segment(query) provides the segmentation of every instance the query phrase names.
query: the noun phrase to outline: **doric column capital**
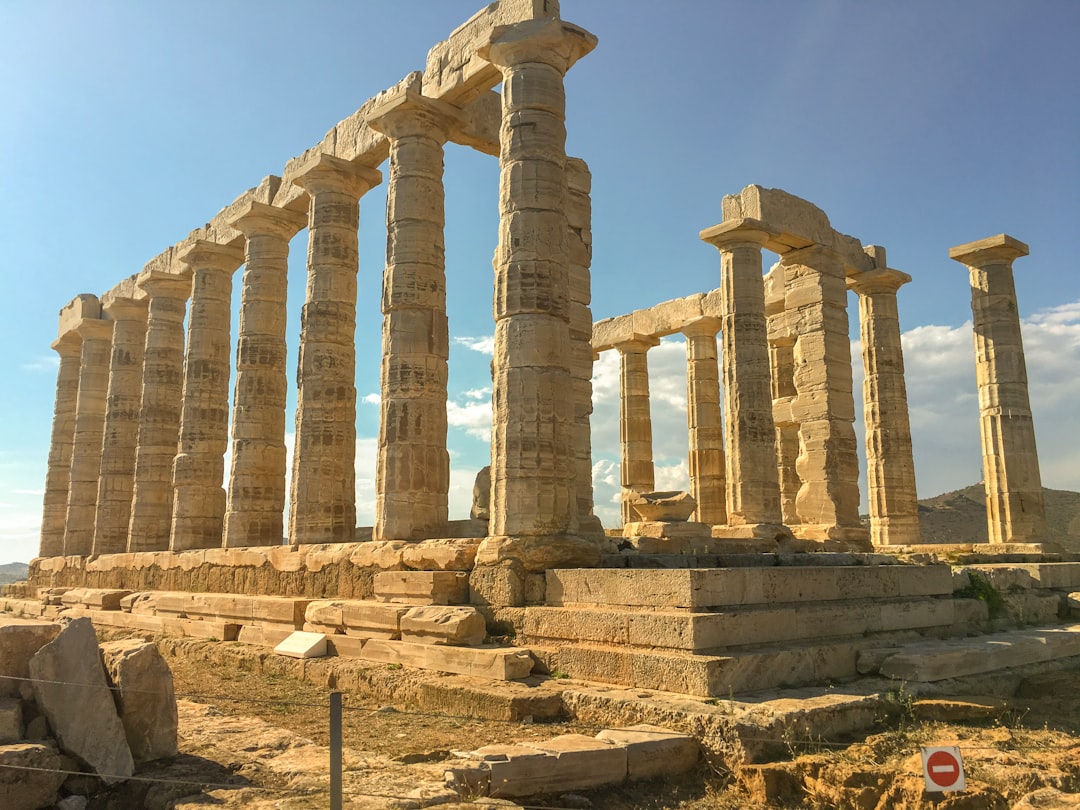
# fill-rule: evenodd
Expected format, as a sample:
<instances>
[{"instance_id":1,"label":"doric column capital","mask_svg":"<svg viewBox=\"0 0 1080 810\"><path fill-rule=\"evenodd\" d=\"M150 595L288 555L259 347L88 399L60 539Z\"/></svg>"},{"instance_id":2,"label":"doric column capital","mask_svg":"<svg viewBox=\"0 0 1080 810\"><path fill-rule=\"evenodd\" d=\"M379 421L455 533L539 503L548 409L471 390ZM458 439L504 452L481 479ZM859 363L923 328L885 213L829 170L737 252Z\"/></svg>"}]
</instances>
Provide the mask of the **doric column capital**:
<instances>
[{"instance_id":1,"label":"doric column capital","mask_svg":"<svg viewBox=\"0 0 1080 810\"><path fill-rule=\"evenodd\" d=\"M1015 259L1030 254L1028 245L1006 234L1000 234L988 238L955 246L949 250L949 258L975 269L994 264L1011 264Z\"/></svg>"},{"instance_id":2,"label":"doric column capital","mask_svg":"<svg viewBox=\"0 0 1080 810\"><path fill-rule=\"evenodd\" d=\"M707 242L722 250L743 246L764 247L777 237L778 233L772 230L764 223L758 220L749 218L730 220L700 231L699 235L702 240Z\"/></svg>"},{"instance_id":3,"label":"doric column capital","mask_svg":"<svg viewBox=\"0 0 1080 810\"><path fill-rule=\"evenodd\" d=\"M647 352L651 348L659 345L659 339L650 335L634 334L630 339L622 341L612 346L622 355L631 354L642 354Z\"/></svg>"},{"instance_id":4,"label":"doric column capital","mask_svg":"<svg viewBox=\"0 0 1080 810\"><path fill-rule=\"evenodd\" d=\"M693 319L685 324L680 331L687 337L715 337L720 331L722 327L722 318L711 316L702 316Z\"/></svg>"},{"instance_id":5,"label":"doric column capital","mask_svg":"<svg viewBox=\"0 0 1080 810\"><path fill-rule=\"evenodd\" d=\"M870 295L884 293L896 293L899 288L912 280L910 275L891 268L885 268L868 271L864 271L848 277L848 287L860 295Z\"/></svg>"},{"instance_id":6,"label":"doric column capital","mask_svg":"<svg viewBox=\"0 0 1080 810\"><path fill-rule=\"evenodd\" d=\"M60 336L51 344L51 348L57 352L62 358L67 357L78 357L81 351L81 338L77 331L73 330Z\"/></svg>"},{"instance_id":7,"label":"doric column capital","mask_svg":"<svg viewBox=\"0 0 1080 810\"><path fill-rule=\"evenodd\" d=\"M220 244L212 241L199 239L181 249L177 255L177 260L195 270L219 270L231 273L244 263L244 250L237 246Z\"/></svg>"},{"instance_id":8,"label":"doric column capital","mask_svg":"<svg viewBox=\"0 0 1080 810\"><path fill-rule=\"evenodd\" d=\"M425 96L414 90L405 88L383 101L370 112L365 120L368 126L392 139L418 135L427 135L438 141L445 142L452 131L462 126L464 122L461 110L445 102Z\"/></svg>"},{"instance_id":9,"label":"doric column capital","mask_svg":"<svg viewBox=\"0 0 1080 810\"><path fill-rule=\"evenodd\" d=\"M97 339L110 340L112 335L113 327L113 322L105 320L83 319L73 331L77 332L83 341Z\"/></svg>"},{"instance_id":10,"label":"doric column capital","mask_svg":"<svg viewBox=\"0 0 1080 810\"><path fill-rule=\"evenodd\" d=\"M371 188L382 182L382 174L378 170L320 152L308 160L297 172L293 179L294 183L302 187L310 194L315 194L325 191L346 193L358 199Z\"/></svg>"},{"instance_id":11,"label":"doric column capital","mask_svg":"<svg viewBox=\"0 0 1080 810\"><path fill-rule=\"evenodd\" d=\"M136 284L153 298L171 298L185 301L190 296L191 288L191 278L190 269L181 274L171 273L160 271L151 271L140 276Z\"/></svg>"},{"instance_id":12,"label":"doric column capital","mask_svg":"<svg viewBox=\"0 0 1080 810\"><path fill-rule=\"evenodd\" d=\"M137 299L117 296L103 302L102 307L104 313L108 315L111 321L146 321L149 301L148 297Z\"/></svg>"},{"instance_id":13,"label":"doric column capital","mask_svg":"<svg viewBox=\"0 0 1080 810\"><path fill-rule=\"evenodd\" d=\"M281 208L255 201L249 201L230 219L229 224L249 238L256 236L274 236L288 240L308 224L305 212Z\"/></svg>"},{"instance_id":14,"label":"doric column capital","mask_svg":"<svg viewBox=\"0 0 1080 810\"><path fill-rule=\"evenodd\" d=\"M526 63L540 63L549 65L564 73L579 59L593 50L597 43L597 37L584 29L560 20L540 19L525 21L510 25L496 27L492 30L489 42L478 50L478 55L500 68L512 67Z\"/></svg>"}]
</instances>

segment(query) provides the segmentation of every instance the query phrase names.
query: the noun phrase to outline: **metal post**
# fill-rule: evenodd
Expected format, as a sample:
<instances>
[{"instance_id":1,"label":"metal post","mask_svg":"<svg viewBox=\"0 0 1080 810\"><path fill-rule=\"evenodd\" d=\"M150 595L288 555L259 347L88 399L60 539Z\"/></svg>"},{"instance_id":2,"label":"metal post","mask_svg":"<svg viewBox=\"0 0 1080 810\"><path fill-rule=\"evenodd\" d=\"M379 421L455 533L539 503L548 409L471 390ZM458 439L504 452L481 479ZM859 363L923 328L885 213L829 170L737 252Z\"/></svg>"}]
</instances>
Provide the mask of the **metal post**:
<instances>
[{"instance_id":1,"label":"metal post","mask_svg":"<svg viewBox=\"0 0 1080 810\"><path fill-rule=\"evenodd\" d=\"M342 692L330 692L330 699L329 744L330 752L330 810L342 810Z\"/></svg>"}]
</instances>

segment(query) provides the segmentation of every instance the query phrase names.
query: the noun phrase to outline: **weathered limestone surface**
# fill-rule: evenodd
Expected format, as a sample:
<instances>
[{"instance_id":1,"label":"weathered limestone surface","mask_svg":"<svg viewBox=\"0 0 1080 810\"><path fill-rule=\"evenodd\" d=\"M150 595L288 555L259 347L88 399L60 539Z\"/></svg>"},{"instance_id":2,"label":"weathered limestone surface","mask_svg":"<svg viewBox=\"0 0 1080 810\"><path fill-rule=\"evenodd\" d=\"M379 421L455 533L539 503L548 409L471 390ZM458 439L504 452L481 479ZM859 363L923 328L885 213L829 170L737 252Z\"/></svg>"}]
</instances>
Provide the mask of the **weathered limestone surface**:
<instances>
[{"instance_id":1,"label":"weathered limestone surface","mask_svg":"<svg viewBox=\"0 0 1080 810\"><path fill-rule=\"evenodd\" d=\"M51 346L60 356L53 421L43 504L43 515L39 553L41 557L63 555L72 450L74 440L76 411L81 357L81 339L78 334L69 332L56 340Z\"/></svg>"},{"instance_id":2,"label":"weathered limestone surface","mask_svg":"<svg viewBox=\"0 0 1080 810\"><path fill-rule=\"evenodd\" d=\"M458 606L419 606L409 610L400 618L401 640L414 642L466 646L477 646L483 643L486 636L486 627L484 618L474 607Z\"/></svg>"},{"instance_id":3,"label":"weathered limestone surface","mask_svg":"<svg viewBox=\"0 0 1080 810\"><path fill-rule=\"evenodd\" d=\"M100 466L102 451L113 325L111 321L83 319L76 329L82 340L79 383L71 461L64 545L64 555L88 555L92 551Z\"/></svg>"},{"instance_id":4,"label":"weathered limestone surface","mask_svg":"<svg viewBox=\"0 0 1080 810\"><path fill-rule=\"evenodd\" d=\"M93 626L88 618L80 618L70 622L55 639L44 646L31 659L29 667L36 703L47 718L61 747L84 762L109 785L133 774L132 755L106 679Z\"/></svg>"},{"instance_id":5,"label":"weathered limestone surface","mask_svg":"<svg viewBox=\"0 0 1080 810\"><path fill-rule=\"evenodd\" d=\"M849 283L859 296L860 330L864 369L863 391L871 542L875 545L902 545L920 542L916 487L902 348L896 296L899 287L911 280L907 274L885 268L856 274Z\"/></svg>"},{"instance_id":6,"label":"weathered limestone surface","mask_svg":"<svg viewBox=\"0 0 1080 810\"><path fill-rule=\"evenodd\" d=\"M25 683L24 679L30 678L29 662L41 647L55 639L60 630L59 625L53 623L5 616L0 619L0 698L17 697Z\"/></svg>"},{"instance_id":7,"label":"weathered limestone surface","mask_svg":"<svg viewBox=\"0 0 1080 810\"><path fill-rule=\"evenodd\" d=\"M103 303L103 310L114 323L104 428L104 439L101 455L93 549L94 554L123 552L127 550L135 467L135 459L142 389L144 350L147 325L148 299L114 298Z\"/></svg>"},{"instance_id":8,"label":"weathered limestone surface","mask_svg":"<svg viewBox=\"0 0 1080 810\"><path fill-rule=\"evenodd\" d=\"M191 309L188 322L179 441L173 465L173 505L170 546L174 551L221 546L226 497L222 484L224 476L224 456L228 443L228 389L231 367L230 321L233 273L243 261L242 250L198 239L179 255L179 261L192 269Z\"/></svg>"},{"instance_id":9,"label":"weathered limestone surface","mask_svg":"<svg viewBox=\"0 0 1080 810\"><path fill-rule=\"evenodd\" d=\"M719 374L716 337L721 324L718 318L702 317L684 327L683 332L686 337L687 367L687 412L689 436L689 466L690 496L696 501L697 509L693 517L696 522L712 525L727 524L725 463L723 444L723 427L720 407Z\"/></svg>"},{"instance_id":10,"label":"weathered limestone surface","mask_svg":"<svg viewBox=\"0 0 1080 810\"><path fill-rule=\"evenodd\" d=\"M390 142L390 168L387 195L387 254L381 307L384 315L379 439L377 465L375 539L419 540L431 536L447 523L450 464L446 444L448 430L446 411L449 348L444 247L443 146L451 129L460 125L460 117L453 107L406 91L372 111L367 124L388 135Z\"/></svg>"},{"instance_id":11,"label":"weathered limestone surface","mask_svg":"<svg viewBox=\"0 0 1080 810\"><path fill-rule=\"evenodd\" d=\"M352 541L355 526L355 325L358 261L358 199L381 180L380 172L320 153L302 168L294 179L310 195L309 218L308 279L301 331L295 445L291 487L289 537L293 544Z\"/></svg>"},{"instance_id":12,"label":"weathered limestone surface","mask_svg":"<svg viewBox=\"0 0 1080 810\"><path fill-rule=\"evenodd\" d=\"M495 30L479 54L502 70L503 119L500 140L500 236L495 262L495 354L493 364L492 487L491 535L545 536L577 529L575 463L572 448L574 403L564 395L570 383L567 189L564 74L572 64L596 45L596 38L582 29L557 21L527 21Z\"/></svg>"},{"instance_id":13,"label":"weathered limestone surface","mask_svg":"<svg viewBox=\"0 0 1080 810\"><path fill-rule=\"evenodd\" d=\"M725 413L727 417L726 448L726 478L728 486L728 523L732 525L761 524L781 524L781 517L771 390L771 374L769 362L762 273L761 247L769 240L770 234L761 222L743 219L726 222L701 232L701 238L720 249L722 261L722 366Z\"/></svg>"},{"instance_id":14,"label":"weathered limestone surface","mask_svg":"<svg viewBox=\"0 0 1080 810\"><path fill-rule=\"evenodd\" d=\"M698 743L693 737L653 725L642 724L624 728L603 730L596 735L597 739L610 742L627 749L627 778L633 781L656 778L682 773L692 769L697 764L699 753Z\"/></svg>"},{"instance_id":15,"label":"weathered limestone surface","mask_svg":"<svg viewBox=\"0 0 1080 810\"><path fill-rule=\"evenodd\" d=\"M281 544L284 536L283 515L286 481L285 412L288 389L286 367L286 303L289 239L307 223L302 213L272 207L263 203L251 202L232 223L246 236L245 258L236 359L236 377L232 427L232 462L224 524L224 547L236 547Z\"/></svg>"},{"instance_id":16,"label":"weathered limestone surface","mask_svg":"<svg viewBox=\"0 0 1080 810\"><path fill-rule=\"evenodd\" d=\"M466 647L374 639L364 641L360 654L361 658L384 663L399 664L425 669L503 680L513 680L528 677L533 667L533 659L529 653L515 648L481 647Z\"/></svg>"},{"instance_id":17,"label":"weathered limestone surface","mask_svg":"<svg viewBox=\"0 0 1080 810\"><path fill-rule=\"evenodd\" d=\"M631 504L637 493L654 491L655 485L652 446L652 429L647 356L648 349L659 344L659 340L648 336L637 336L636 338L616 345L620 359L620 475L622 491L621 516L624 525L636 519L636 514Z\"/></svg>"},{"instance_id":18,"label":"weathered limestone surface","mask_svg":"<svg viewBox=\"0 0 1080 810\"><path fill-rule=\"evenodd\" d=\"M109 679L118 692L117 704L120 718L133 759L136 764L177 755L177 739L178 719L171 671L155 644L134 639L104 642L101 649L105 666Z\"/></svg>"},{"instance_id":19,"label":"weathered limestone surface","mask_svg":"<svg viewBox=\"0 0 1080 810\"><path fill-rule=\"evenodd\" d=\"M25 727L23 721L22 704L20 700L15 698L0 698L0 745L6 745L24 739Z\"/></svg>"},{"instance_id":20,"label":"weathered limestone surface","mask_svg":"<svg viewBox=\"0 0 1080 810\"><path fill-rule=\"evenodd\" d=\"M463 573L448 571L388 571L375 574L374 591L376 599L389 602L397 602L426 605L447 605L468 603L468 576Z\"/></svg>"},{"instance_id":21,"label":"weathered limestone surface","mask_svg":"<svg viewBox=\"0 0 1080 810\"><path fill-rule=\"evenodd\" d=\"M1005 234L950 248L949 257L968 266L970 279L984 475L990 543L1018 543L1040 541L1046 532L1042 487L1027 385L1027 377L1011 262L1029 252L1027 245Z\"/></svg>"},{"instance_id":22,"label":"weathered limestone surface","mask_svg":"<svg viewBox=\"0 0 1080 810\"><path fill-rule=\"evenodd\" d=\"M7 810L35 810L53 805L60 787L67 778L66 774L57 772L64 766L61 756L51 745L27 742L0 746L0 805Z\"/></svg>"},{"instance_id":23,"label":"weathered limestone surface","mask_svg":"<svg viewBox=\"0 0 1080 810\"><path fill-rule=\"evenodd\" d=\"M173 499L172 466L177 449L184 370L184 320L187 300L191 292L190 274L175 275L156 270L140 277L138 284L150 296L144 356L141 398L128 552L168 550Z\"/></svg>"}]
</instances>

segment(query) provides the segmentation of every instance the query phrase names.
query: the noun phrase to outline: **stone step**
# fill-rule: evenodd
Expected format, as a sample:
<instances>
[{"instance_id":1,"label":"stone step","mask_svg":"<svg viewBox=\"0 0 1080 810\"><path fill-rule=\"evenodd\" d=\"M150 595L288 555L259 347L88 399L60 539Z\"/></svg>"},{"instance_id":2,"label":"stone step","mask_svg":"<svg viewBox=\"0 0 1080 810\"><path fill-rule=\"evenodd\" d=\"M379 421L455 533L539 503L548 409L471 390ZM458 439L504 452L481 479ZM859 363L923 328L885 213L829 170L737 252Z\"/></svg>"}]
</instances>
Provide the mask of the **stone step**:
<instances>
[{"instance_id":1,"label":"stone step","mask_svg":"<svg viewBox=\"0 0 1080 810\"><path fill-rule=\"evenodd\" d=\"M917 598L779 605L721 612L703 612L589 608L531 607L525 608L520 643L547 645L569 641L681 650L703 653L718 653L732 648L927 628L950 627L954 621L954 600L950 598L925 598Z\"/></svg>"},{"instance_id":2,"label":"stone step","mask_svg":"<svg viewBox=\"0 0 1080 810\"><path fill-rule=\"evenodd\" d=\"M184 618L199 618L224 621L240 624L258 624L280 625L299 629L303 627L306 608L314 599L270 596L250 596L241 594L164 592L152 591L137 597L129 597L130 611L135 613Z\"/></svg>"},{"instance_id":3,"label":"stone step","mask_svg":"<svg viewBox=\"0 0 1080 810\"><path fill-rule=\"evenodd\" d=\"M1042 588L1047 589L1073 590L1080 587L1080 562L1042 562L1040 563L1000 563L965 565L963 570L976 572L988 581L991 585L999 590Z\"/></svg>"},{"instance_id":4,"label":"stone step","mask_svg":"<svg viewBox=\"0 0 1080 810\"><path fill-rule=\"evenodd\" d=\"M548 605L607 605L641 607L702 609L732 606L831 601L838 599L872 599L951 595L953 590L951 570L947 564L925 565L792 566L657 570L583 569L555 569L546 572L546 601Z\"/></svg>"},{"instance_id":5,"label":"stone step","mask_svg":"<svg viewBox=\"0 0 1080 810\"><path fill-rule=\"evenodd\" d=\"M456 571L388 571L375 574L373 583L375 599L385 602L392 602L417 605L451 605L468 603L468 574Z\"/></svg>"},{"instance_id":6,"label":"stone step","mask_svg":"<svg viewBox=\"0 0 1080 810\"><path fill-rule=\"evenodd\" d=\"M895 652L883 655L878 671L885 676L909 681L930 682L985 673L1023 665L1080 656L1080 624L1051 628L1011 631L978 637L930 642L905 646ZM867 655L875 655L874 651L867 651Z\"/></svg>"},{"instance_id":7,"label":"stone step","mask_svg":"<svg viewBox=\"0 0 1080 810\"><path fill-rule=\"evenodd\" d=\"M364 640L357 657L366 660L458 674L477 676L502 680L515 680L528 677L533 667L533 659L527 650L520 648L498 647L463 647L374 639Z\"/></svg>"}]
</instances>

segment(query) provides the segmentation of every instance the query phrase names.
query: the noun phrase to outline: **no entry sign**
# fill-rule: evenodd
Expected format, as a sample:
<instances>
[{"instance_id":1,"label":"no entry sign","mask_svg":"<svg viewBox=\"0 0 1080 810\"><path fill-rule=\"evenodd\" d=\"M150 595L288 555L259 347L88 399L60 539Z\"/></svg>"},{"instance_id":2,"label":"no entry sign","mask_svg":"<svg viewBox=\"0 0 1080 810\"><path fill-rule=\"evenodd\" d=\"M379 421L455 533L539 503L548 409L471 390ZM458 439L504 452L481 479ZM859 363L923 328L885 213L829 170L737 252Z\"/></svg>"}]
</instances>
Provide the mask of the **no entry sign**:
<instances>
[{"instance_id":1,"label":"no entry sign","mask_svg":"<svg viewBox=\"0 0 1080 810\"><path fill-rule=\"evenodd\" d=\"M961 755L958 747L926 747L921 749L925 784L925 791L930 792L959 791L965 790L966 784Z\"/></svg>"}]
</instances>

